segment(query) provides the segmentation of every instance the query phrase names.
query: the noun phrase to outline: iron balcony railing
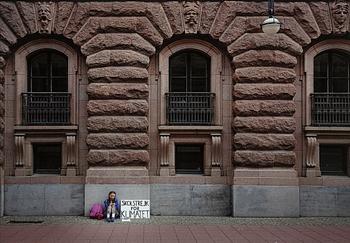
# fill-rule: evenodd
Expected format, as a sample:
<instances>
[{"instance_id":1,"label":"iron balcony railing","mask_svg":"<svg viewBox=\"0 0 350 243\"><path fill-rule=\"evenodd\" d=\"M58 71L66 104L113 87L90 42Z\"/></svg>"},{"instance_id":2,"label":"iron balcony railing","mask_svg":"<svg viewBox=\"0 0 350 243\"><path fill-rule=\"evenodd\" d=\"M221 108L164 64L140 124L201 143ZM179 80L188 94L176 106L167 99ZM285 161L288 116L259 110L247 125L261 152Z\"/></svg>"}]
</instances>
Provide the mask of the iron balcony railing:
<instances>
[{"instance_id":1,"label":"iron balcony railing","mask_svg":"<svg viewBox=\"0 0 350 243\"><path fill-rule=\"evenodd\" d=\"M70 102L71 94L67 93L59 92L34 92L30 93L22 93L22 119L23 125L66 125L70 124Z\"/></svg>"},{"instance_id":2,"label":"iron balcony railing","mask_svg":"<svg viewBox=\"0 0 350 243\"><path fill-rule=\"evenodd\" d=\"M172 125L210 125L213 123L214 111L214 104L215 94L206 92L172 92L170 93L166 93L166 110L167 124Z\"/></svg>"},{"instance_id":3,"label":"iron balcony railing","mask_svg":"<svg viewBox=\"0 0 350 243\"><path fill-rule=\"evenodd\" d=\"M350 126L350 93L315 93L311 95L311 104L312 126Z\"/></svg>"}]
</instances>

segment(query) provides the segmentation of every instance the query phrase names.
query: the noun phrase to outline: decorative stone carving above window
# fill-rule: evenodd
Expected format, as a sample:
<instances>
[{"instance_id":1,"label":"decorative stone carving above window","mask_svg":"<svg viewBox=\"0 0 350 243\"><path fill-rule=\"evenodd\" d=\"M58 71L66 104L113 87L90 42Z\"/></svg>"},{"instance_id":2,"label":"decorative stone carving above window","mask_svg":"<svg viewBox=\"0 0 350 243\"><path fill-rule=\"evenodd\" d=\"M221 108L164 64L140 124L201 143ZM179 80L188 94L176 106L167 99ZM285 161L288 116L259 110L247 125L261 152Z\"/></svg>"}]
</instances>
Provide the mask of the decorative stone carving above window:
<instances>
[{"instance_id":1,"label":"decorative stone carving above window","mask_svg":"<svg viewBox=\"0 0 350 243\"><path fill-rule=\"evenodd\" d=\"M54 13L54 4L53 6L52 2L38 2L36 6L37 8L38 25L39 29L39 33L51 33L53 25Z\"/></svg>"},{"instance_id":2,"label":"decorative stone carving above window","mask_svg":"<svg viewBox=\"0 0 350 243\"><path fill-rule=\"evenodd\" d=\"M346 33L348 28L349 8L349 2L345 0L337 0L331 4L331 12L333 20L333 32L336 34L344 34Z\"/></svg>"},{"instance_id":3,"label":"decorative stone carving above window","mask_svg":"<svg viewBox=\"0 0 350 243\"><path fill-rule=\"evenodd\" d=\"M184 1L183 4L183 9L185 33L188 34L195 34L198 32L198 28L200 25L201 10L201 6L199 2L197 1Z\"/></svg>"}]
</instances>

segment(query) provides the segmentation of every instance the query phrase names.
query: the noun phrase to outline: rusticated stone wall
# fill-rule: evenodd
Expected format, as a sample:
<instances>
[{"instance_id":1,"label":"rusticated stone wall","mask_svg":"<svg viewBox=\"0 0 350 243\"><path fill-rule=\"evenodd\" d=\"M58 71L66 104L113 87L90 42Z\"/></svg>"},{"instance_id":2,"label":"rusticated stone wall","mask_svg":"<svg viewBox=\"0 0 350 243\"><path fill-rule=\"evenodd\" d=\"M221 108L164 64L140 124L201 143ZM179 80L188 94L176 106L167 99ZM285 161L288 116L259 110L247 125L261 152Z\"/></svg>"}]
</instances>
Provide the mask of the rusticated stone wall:
<instances>
[{"instance_id":1,"label":"rusticated stone wall","mask_svg":"<svg viewBox=\"0 0 350 243\"><path fill-rule=\"evenodd\" d=\"M232 126L235 133L233 137L233 164L241 166L294 166L296 161L294 149L296 141L293 134L296 124L293 116L296 108L293 98L296 91L294 83L296 76L294 69L296 64L296 56L302 54L303 48L321 35L342 35L349 31L349 16L344 20L336 14L337 3L312 1L304 2L275 2L275 11L278 18L283 23L280 33L273 35L261 34L260 25L266 17L266 1L236 1L185 3L177 1L149 2L136 1L124 2L79 2L73 1L44 2L0 1L0 56L7 56L19 39L37 32L43 34L41 38L50 38L50 34L59 35L72 40L86 57L89 83L88 90L89 101L87 105L89 134L86 141L89 148L87 160L90 166L147 165L149 161L148 145L149 105L148 71L149 57L155 54L165 40L179 34L203 35L217 40L226 46L235 67L233 95L234 100L232 110L234 118ZM0 71L0 99L3 100L3 72ZM3 119L0 118L0 132L3 133ZM0 70L4 66L4 59L0 57ZM4 108L1 104L0 116L4 116ZM188 14L192 9L196 14L192 16ZM0 139L2 149L3 135Z\"/></svg>"}]
</instances>

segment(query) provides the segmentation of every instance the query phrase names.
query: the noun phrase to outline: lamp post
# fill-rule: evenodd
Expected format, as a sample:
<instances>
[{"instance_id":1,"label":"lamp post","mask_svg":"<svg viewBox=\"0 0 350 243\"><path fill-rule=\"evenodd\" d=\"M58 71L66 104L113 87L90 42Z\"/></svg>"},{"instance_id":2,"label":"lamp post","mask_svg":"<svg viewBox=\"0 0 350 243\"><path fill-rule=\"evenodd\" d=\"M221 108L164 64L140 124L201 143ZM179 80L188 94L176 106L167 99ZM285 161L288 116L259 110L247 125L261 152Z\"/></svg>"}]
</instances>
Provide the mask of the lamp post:
<instances>
[{"instance_id":1,"label":"lamp post","mask_svg":"<svg viewBox=\"0 0 350 243\"><path fill-rule=\"evenodd\" d=\"M268 0L268 12L269 18L264 21L261 25L262 31L267 34L275 34L279 31L281 24L278 20L278 19L274 17L274 0Z\"/></svg>"}]
</instances>

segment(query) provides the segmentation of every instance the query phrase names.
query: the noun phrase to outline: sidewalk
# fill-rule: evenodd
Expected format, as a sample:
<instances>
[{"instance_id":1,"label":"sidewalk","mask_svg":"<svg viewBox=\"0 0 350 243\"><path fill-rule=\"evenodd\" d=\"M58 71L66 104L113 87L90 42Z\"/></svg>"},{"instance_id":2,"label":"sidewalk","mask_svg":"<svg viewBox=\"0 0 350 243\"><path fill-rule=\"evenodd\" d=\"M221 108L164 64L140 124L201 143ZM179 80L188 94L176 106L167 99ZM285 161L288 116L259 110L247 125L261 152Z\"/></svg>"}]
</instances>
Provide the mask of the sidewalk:
<instances>
[{"instance_id":1,"label":"sidewalk","mask_svg":"<svg viewBox=\"0 0 350 243\"><path fill-rule=\"evenodd\" d=\"M149 243L160 242L256 242L350 242L350 218L265 218L261 219L251 218L209 217L175 217L153 216L150 220L140 221L107 223L103 221L91 220L85 217L6 217L0 218L0 243L23 242L44 243L55 242L145 242Z\"/></svg>"}]
</instances>

